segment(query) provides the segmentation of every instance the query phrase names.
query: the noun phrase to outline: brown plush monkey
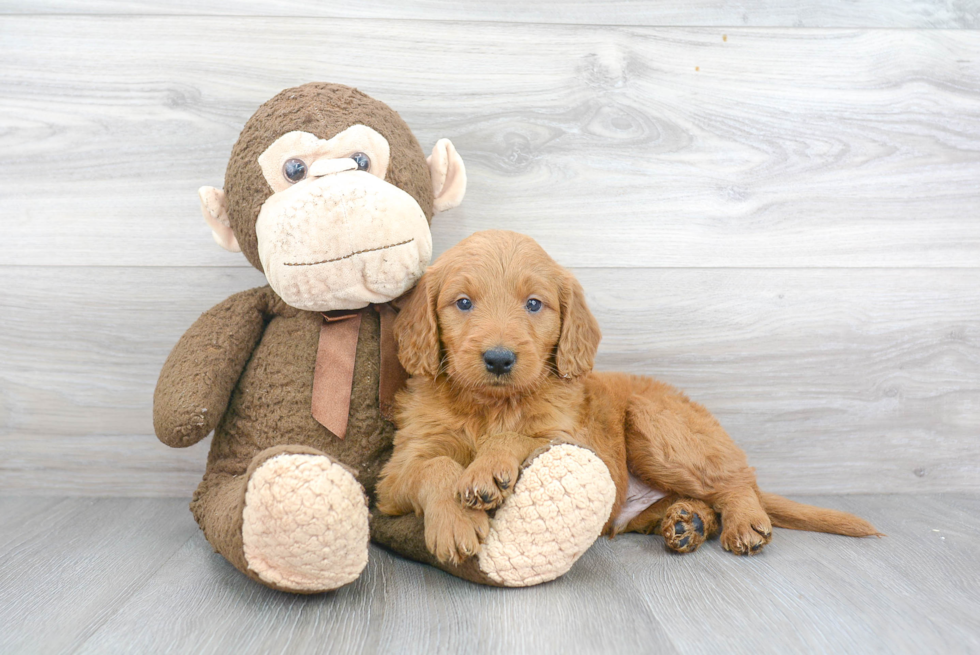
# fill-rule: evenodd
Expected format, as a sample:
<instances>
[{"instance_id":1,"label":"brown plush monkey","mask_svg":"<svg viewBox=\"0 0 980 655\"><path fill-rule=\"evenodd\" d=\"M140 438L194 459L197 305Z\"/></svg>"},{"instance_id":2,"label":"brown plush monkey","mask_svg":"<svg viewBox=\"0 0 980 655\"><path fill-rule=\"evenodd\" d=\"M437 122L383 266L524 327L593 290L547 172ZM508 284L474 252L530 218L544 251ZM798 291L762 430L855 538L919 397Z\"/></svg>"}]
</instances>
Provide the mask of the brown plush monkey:
<instances>
[{"instance_id":1,"label":"brown plush monkey","mask_svg":"<svg viewBox=\"0 0 980 655\"><path fill-rule=\"evenodd\" d=\"M394 426L386 419L394 393L404 380L390 328L398 298L411 289L432 257L429 226L433 213L454 207L463 199L466 181L463 163L449 140L440 140L427 159L408 127L391 108L350 87L320 83L285 90L261 106L245 126L231 153L223 189L201 188L202 212L220 246L241 253L268 278L269 285L234 295L202 315L182 337L163 366L154 397L154 427L160 440L173 447L191 446L215 430L206 470L190 508L212 546L242 572L271 588L309 594L338 588L357 578L367 562L369 538L407 556L440 566L456 575L487 584L519 586L549 580L565 572L598 535L610 512L613 486L607 470L591 452L564 444L529 460L509 504L501 508L479 555L459 566L439 565L426 548L421 520L414 516L388 518L372 510L377 474L391 453Z\"/></svg>"}]
</instances>

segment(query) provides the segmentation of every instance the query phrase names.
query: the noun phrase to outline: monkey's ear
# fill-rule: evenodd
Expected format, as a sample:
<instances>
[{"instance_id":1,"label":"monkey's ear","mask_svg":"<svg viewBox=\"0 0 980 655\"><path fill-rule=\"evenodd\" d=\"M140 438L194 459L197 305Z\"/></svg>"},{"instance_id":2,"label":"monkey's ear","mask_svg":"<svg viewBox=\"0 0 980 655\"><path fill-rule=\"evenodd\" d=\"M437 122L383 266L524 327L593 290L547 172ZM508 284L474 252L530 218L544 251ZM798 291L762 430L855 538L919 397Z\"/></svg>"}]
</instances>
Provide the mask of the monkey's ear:
<instances>
[{"instance_id":1,"label":"monkey's ear","mask_svg":"<svg viewBox=\"0 0 980 655\"><path fill-rule=\"evenodd\" d=\"M465 194L466 184L466 176L465 167L462 159L449 139L438 140L427 160L432 180L434 200L433 205L434 211L438 213L458 206L462 201Z\"/></svg>"},{"instance_id":2,"label":"monkey's ear","mask_svg":"<svg viewBox=\"0 0 980 655\"><path fill-rule=\"evenodd\" d=\"M203 215L206 222L211 227L214 240L223 248L232 252L241 252L241 249L231 227L226 196L224 190L205 186L198 190Z\"/></svg>"}]
</instances>

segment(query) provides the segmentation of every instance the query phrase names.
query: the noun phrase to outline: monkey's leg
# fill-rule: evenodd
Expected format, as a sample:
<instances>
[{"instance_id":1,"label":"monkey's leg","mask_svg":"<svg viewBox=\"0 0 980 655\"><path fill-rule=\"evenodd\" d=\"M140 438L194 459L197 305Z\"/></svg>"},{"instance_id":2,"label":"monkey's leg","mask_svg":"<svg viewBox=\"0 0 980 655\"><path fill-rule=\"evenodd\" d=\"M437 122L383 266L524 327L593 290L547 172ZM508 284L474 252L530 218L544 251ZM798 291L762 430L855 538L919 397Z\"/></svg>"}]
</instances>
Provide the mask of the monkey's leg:
<instances>
[{"instance_id":1,"label":"monkey's leg","mask_svg":"<svg viewBox=\"0 0 980 655\"><path fill-rule=\"evenodd\" d=\"M414 515L386 516L376 510L372 512L372 538L380 544L404 556L436 566L454 575L475 582L497 586L530 586L554 579L566 573L600 534L609 517L616 495L616 489L605 463L588 449L561 443L531 455L525 463L512 493L496 511L490 522L490 530L478 554L457 566L439 563L425 548L423 519Z\"/></svg>"},{"instance_id":2,"label":"monkey's leg","mask_svg":"<svg viewBox=\"0 0 980 655\"><path fill-rule=\"evenodd\" d=\"M336 589L355 580L367 564L369 535L367 502L362 487L348 470L313 448L294 446L278 446L261 451L251 461L246 474L237 476L221 473L207 474L195 494L190 508L211 545L238 569L253 579L278 590L308 594Z\"/></svg>"}]
</instances>

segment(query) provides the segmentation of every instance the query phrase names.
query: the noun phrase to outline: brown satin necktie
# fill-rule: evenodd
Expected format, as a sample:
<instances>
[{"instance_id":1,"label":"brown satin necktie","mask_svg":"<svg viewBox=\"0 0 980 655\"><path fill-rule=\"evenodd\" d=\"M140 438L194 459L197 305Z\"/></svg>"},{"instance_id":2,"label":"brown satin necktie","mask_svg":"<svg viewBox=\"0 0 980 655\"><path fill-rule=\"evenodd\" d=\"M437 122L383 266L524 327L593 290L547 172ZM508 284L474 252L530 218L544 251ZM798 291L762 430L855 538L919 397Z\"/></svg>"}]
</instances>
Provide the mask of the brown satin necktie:
<instances>
[{"instance_id":1,"label":"brown satin necktie","mask_svg":"<svg viewBox=\"0 0 980 655\"><path fill-rule=\"evenodd\" d=\"M363 312L370 308L343 313L335 312L324 314L324 322L321 327L314 373L312 401L312 414L317 421L341 439L345 437L349 414L358 337ZM397 358L397 345L393 335L392 326L396 313L389 304L370 306L380 314L380 345L379 398L382 416L391 420L395 393L404 385L407 375Z\"/></svg>"},{"instance_id":2,"label":"brown satin necktie","mask_svg":"<svg viewBox=\"0 0 980 655\"><path fill-rule=\"evenodd\" d=\"M393 420L395 394L404 386L409 376L399 361L397 353L397 343L394 337L393 324L398 312L389 304L374 305L380 316L380 364L379 387L379 401L382 416L386 419Z\"/></svg>"}]
</instances>

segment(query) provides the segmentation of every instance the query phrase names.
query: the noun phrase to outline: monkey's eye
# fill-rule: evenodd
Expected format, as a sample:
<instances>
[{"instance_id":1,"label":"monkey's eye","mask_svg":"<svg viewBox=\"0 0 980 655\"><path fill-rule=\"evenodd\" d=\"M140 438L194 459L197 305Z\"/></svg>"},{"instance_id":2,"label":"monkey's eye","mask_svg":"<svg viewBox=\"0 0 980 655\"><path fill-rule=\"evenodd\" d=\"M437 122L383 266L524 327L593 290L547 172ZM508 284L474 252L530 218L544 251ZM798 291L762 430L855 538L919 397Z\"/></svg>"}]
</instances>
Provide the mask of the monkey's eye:
<instances>
[{"instance_id":1,"label":"monkey's eye","mask_svg":"<svg viewBox=\"0 0 980 655\"><path fill-rule=\"evenodd\" d=\"M357 165L358 170L365 171L369 170L370 164L370 158L365 153L361 152L357 152L349 156Z\"/></svg>"},{"instance_id":2,"label":"monkey's eye","mask_svg":"<svg viewBox=\"0 0 980 655\"><path fill-rule=\"evenodd\" d=\"M471 300L465 297L457 300L455 304L458 309L462 311L468 311L472 308L473 304Z\"/></svg>"},{"instance_id":3,"label":"monkey's eye","mask_svg":"<svg viewBox=\"0 0 980 655\"><path fill-rule=\"evenodd\" d=\"M286 161L283 166L283 176L292 183L299 182L307 176L308 168L306 164L300 159L293 158Z\"/></svg>"},{"instance_id":4,"label":"monkey's eye","mask_svg":"<svg viewBox=\"0 0 980 655\"><path fill-rule=\"evenodd\" d=\"M543 304L539 299L531 298L527 300L525 307L527 311L531 313L535 313L539 312L542 308Z\"/></svg>"}]
</instances>

